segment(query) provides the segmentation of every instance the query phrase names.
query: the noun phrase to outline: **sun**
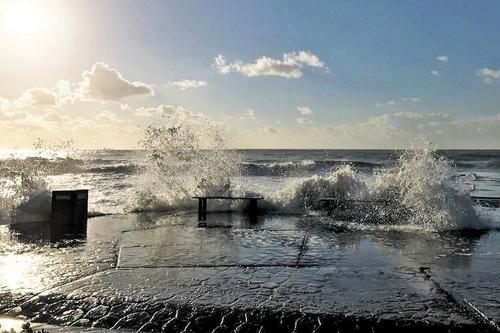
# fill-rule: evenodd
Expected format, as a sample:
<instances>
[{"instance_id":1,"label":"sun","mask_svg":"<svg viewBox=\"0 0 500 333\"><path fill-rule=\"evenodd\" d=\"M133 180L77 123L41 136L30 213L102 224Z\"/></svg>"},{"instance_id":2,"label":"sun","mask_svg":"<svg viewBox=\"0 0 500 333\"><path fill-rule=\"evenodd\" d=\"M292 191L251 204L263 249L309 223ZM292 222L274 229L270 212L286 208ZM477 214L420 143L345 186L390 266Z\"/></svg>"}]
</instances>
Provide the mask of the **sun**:
<instances>
[{"instance_id":1,"label":"sun","mask_svg":"<svg viewBox=\"0 0 500 333\"><path fill-rule=\"evenodd\" d=\"M40 13L36 7L28 3L18 3L13 5L7 10L6 15L6 22L12 31L18 34L22 34L29 35L34 33L38 30L40 23Z\"/></svg>"}]
</instances>

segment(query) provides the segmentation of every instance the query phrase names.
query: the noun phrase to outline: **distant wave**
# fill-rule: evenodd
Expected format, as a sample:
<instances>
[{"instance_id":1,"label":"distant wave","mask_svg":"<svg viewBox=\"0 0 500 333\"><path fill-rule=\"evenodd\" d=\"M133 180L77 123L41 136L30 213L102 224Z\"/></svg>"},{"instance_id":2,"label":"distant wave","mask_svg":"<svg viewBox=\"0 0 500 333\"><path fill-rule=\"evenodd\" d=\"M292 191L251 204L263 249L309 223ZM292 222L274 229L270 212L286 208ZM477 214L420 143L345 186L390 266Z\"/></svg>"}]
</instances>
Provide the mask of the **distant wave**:
<instances>
[{"instance_id":1,"label":"distant wave","mask_svg":"<svg viewBox=\"0 0 500 333\"><path fill-rule=\"evenodd\" d=\"M387 161L339 160L323 160L301 159L303 160L284 161L258 160L242 162L238 165L239 172L242 176L259 177L267 176L288 177L298 177L311 176L316 174L323 175L333 171L339 167L349 165L357 170L368 172L378 168L392 167L391 161ZM90 173L99 174L111 174L132 175L140 173L145 169L145 162L139 159L129 160L121 158L113 159L92 158L60 159L28 158L29 162L34 164L43 165L44 171L47 175L76 174L86 174ZM489 170L500 170L500 160L495 159L489 161L479 160L463 161L465 160L450 161L451 165L458 168L474 171ZM0 169L4 169L12 164L10 159L0 160Z\"/></svg>"},{"instance_id":2,"label":"distant wave","mask_svg":"<svg viewBox=\"0 0 500 333\"><path fill-rule=\"evenodd\" d=\"M95 167L92 167L82 170L82 172L93 173L97 173L120 174L133 174L138 172L141 168L140 166L133 164L121 164L117 165L111 165Z\"/></svg>"},{"instance_id":3,"label":"distant wave","mask_svg":"<svg viewBox=\"0 0 500 333\"><path fill-rule=\"evenodd\" d=\"M317 160L281 161L283 162L261 160L252 162L243 162L239 164L239 170L241 175L246 176L276 176L285 177L308 176L315 174L321 174L330 172L343 165L349 165L356 169L365 170L369 170L385 166L385 164L365 161L333 160ZM44 169L47 175L74 174L84 174L88 173L103 174L118 174L131 175L139 173L144 170L145 165L132 161L105 159L63 159L51 160L39 158L35 160L44 165ZM7 162L4 159L0 164Z\"/></svg>"},{"instance_id":4,"label":"distant wave","mask_svg":"<svg viewBox=\"0 0 500 333\"><path fill-rule=\"evenodd\" d=\"M500 169L500 160L480 161L475 160L477 161L456 161L452 163L455 167L461 168L472 169L487 170L496 169Z\"/></svg>"},{"instance_id":5,"label":"distant wave","mask_svg":"<svg viewBox=\"0 0 500 333\"><path fill-rule=\"evenodd\" d=\"M244 176L278 176L287 177L312 175L318 173L324 173L329 172L342 165L350 165L357 169L372 169L382 167L382 164L362 161L344 161L338 160L322 161L303 160L299 161L272 162L270 161L242 162L239 166L240 173ZM90 173L132 174L138 173L143 170L144 166L132 163L127 163L107 165L101 165L105 162L100 162L93 165L87 165L73 172Z\"/></svg>"},{"instance_id":6,"label":"distant wave","mask_svg":"<svg viewBox=\"0 0 500 333\"><path fill-rule=\"evenodd\" d=\"M242 163L240 168L242 175L247 176L301 176L319 173L329 172L338 167L344 165L350 165L357 169L372 169L382 167L384 164L362 161L327 160L323 161L302 160L298 161L274 162L268 161L246 162Z\"/></svg>"}]
</instances>

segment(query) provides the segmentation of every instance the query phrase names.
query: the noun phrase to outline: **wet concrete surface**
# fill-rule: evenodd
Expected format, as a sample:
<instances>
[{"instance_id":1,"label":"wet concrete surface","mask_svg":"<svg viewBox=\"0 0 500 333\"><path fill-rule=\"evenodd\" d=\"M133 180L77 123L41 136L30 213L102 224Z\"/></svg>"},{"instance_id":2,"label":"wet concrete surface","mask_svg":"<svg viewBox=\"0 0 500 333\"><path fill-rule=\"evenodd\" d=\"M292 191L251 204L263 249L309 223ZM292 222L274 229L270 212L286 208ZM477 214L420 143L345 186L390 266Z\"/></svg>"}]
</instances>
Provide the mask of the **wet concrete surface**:
<instances>
[{"instance_id":1,"label":"wet concrete surface","mask_svg":"<svg viewBox=\"0 0 500 333\"><path fill-rule=\"evenodd\" d=\"M131 330L112 330L96 328L67 327L55 326L42 323L29 323L31 329L35 332L60 333L129 333L134 332ZM4 333L18 332L22 332L23 326L28 322L19 319L7 317L0 317L0 332Z\"/></svg>"},{"instance_id":2,"label":"wet concrete surface","mask_svg":"<svg viewBox=\"0 0 500 333\"><path fill-rule=\"evenodd\" d=\"M463 234L384 229L359 230L318 217L282 216L264 216L254 224L239 214L211 214L206 228L198 228L195 214L131 214L90 219L86 239L56 244L27 244L15 241L4 229L1 234L0 261L0 314L56 325L120 329L125 328L143 331L239 331L271 332L368 331L385 331L392 329L411 331L491 331L500 320L500 233L493 231L486 233ZM493 321L485 324L481 315ZM477 309L477 314L467 304Z\"/></svg>"}]
</instances>

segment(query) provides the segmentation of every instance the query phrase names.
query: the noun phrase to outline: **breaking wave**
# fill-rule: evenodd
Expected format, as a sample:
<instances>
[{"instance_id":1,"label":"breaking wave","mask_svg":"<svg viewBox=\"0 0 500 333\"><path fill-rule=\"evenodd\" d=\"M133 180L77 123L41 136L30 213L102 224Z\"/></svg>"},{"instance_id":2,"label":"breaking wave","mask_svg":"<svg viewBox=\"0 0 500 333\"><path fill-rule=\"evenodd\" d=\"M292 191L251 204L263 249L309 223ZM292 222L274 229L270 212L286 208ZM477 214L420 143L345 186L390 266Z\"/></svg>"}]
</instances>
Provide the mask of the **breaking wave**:
<instances>
[{"instance_id":1,"label":"breaking wave","mask_svg":"<svg viewBox=\"0 0 500 333\"><path fill-rule=\"evenodd\" d=\"M336 209L340 209L340 216L363 222L375 223L412 224L435 230L488 227L479 218L468 193L455 188L450 178L450 162L443 157L438 157L429 144L404 151L401 155L396 168L390 170L382 169L371 176L356 171L348 165L339 168L327 176L314 176L292 181L270 199L270 204L275 207L296 212L322 209L320 198L336 198L341 200Z\"/></svg>"},{"instance_id":2,"label":"breaking wave","mask_svg":"<svg viewBox=\"0 0 500 333\"><path fill-rule=\"evenodd\" d=\"M129 205L129 209L133 211L164 210L184 208L193 206L192 196L201 195L232 195L232 180L238 173L238 167L241 157L235 150L230 150L228 144L226 130L221 124L210 120L203 116L194 114L186 110L180 110L172 114L166 114L155 120L145 129L143 137L140 142L146 153L146 165L142 174L134 197Z\"/></svg>"},{"instance_id":3,"label":"breaking wave","mask_svg":"<svg viewBox=\"0 0 500 333\"><path fill-rule=\"evenodd\" d=\"M453 186L453 181L450 177L450 163L444 156L439 156L428 142L402 152L394 168L375 168L373 163L361 163L362 166L370 166L370 172L363 172L356 163L347 164L336 161L316 161L308 160L266 163L259 162L241 163L241 157L236 151L228 149L224 126L200 116L182 112L165 116L152 124L145 130L142 144L147 153L147 162L139 188L130 207L131 211L182 209L194 208L193 195L264 195L264 201L260 207L270 212L289 213L305 213L322 209L321 198L336 198L342 200L340 210L355 220L370 223L410 224L436 230L464 228L483 228L481 222L467 191ZM285 186L275 191L261 190L256 192L254 187L241 180L247 174L295 176ZM231 208L231 202L214 203L220 209ZM317 173L312 176L297 178L304 171ZM324 175L317 175L319 165L327 170Z\"/></svg>"},{"instance_id":4,"label":"breaking wave","mask_svg":"<svg viewBox=\"0 0 500 333\"><path fill-rule=\"evenodd\" d=\"M117 152L81 154L76 158L71 154L53 154L54 149L40 148L41 153L23 158L13 156L0 160L0 222L45 219L50 212L50 177L60 182L66 179L73 179L69 186L84 186L91 189L91 209L98 213L183 210L195 209L196 202L191 197L199 195L226 195L231 196L262 195L265 199L258 205L268 213L289 214L313 214L330 208L335 218L368 224L407 224L435 230L467 228L486 228L488 223L475 209L469 195L475 181L485 176L469 172L451 173L453 163L426 143L401 152L398 161L363 161L363 157L348 162L340 159L300 158L286 162L287 156L281 154L276 162L257 158L245 162L242 153L230 148L226 129L220 124L185 110L160 117L147 127L140 142L143 150L129 157ZM212 210L240 209L243 203L210 202ZM335 198L341 200L333 207L321 202L321 198ZM271 187L257 186L265 181L275 181ZM457 184L473 184L469 186L457 186Z\"/></svg>"}]
</instances>

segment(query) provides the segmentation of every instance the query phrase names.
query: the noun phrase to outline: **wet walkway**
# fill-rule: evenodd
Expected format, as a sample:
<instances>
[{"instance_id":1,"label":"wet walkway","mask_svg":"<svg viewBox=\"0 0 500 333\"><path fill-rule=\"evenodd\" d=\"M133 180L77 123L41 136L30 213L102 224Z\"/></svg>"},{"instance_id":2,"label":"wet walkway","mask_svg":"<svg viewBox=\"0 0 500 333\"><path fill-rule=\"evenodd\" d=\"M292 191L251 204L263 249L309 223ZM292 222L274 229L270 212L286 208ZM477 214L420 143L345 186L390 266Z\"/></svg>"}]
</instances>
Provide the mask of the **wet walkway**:
<instances>
[{"instance_id":1,"label":"wet walkway","mask_svg":"<svg viewBox=\"0 0 500 333\"><path fill-rule=\"evenodd\" d=\"M27 318L38 322L66 326L113 328L126 328L144 331L185 331L202 332L213 331L298 332L386 330L391 329L446 331L481 331L494 328L494 322L484 323L484 319L500 322L500 260L500 235L496 232L470 235L428 233L415 231L351 230L339 225L330 225L329 219L313 217L266 216L254 224L237 214L211 214L206 228L198 228L195 215L159 215L137 214L90 219L87 239L66 244L35 246L14 242L7 245L8 235L3 230L0 257L0 314Z\"/></svg>"}]
</instances>

